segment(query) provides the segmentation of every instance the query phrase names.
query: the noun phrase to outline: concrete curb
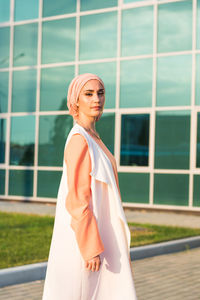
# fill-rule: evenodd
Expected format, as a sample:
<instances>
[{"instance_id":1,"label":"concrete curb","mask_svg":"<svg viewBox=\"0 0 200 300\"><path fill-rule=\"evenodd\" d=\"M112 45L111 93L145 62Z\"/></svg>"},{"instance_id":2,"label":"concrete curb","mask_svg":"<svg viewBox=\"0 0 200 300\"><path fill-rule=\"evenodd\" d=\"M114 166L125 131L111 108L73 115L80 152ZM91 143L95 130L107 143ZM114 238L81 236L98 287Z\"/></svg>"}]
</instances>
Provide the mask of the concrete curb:
<instances>
[{"instance_id":1,"label":"concrete curb","mask_svg":"<svg viewBox=\"0 0 200 300\"><path fill-rule=\"evenodd\" d=\"M0 287L2 287L12 285L29 282L37 280L41 280L45 278L47 265L47 262L41 262L43 263L38 263L25 265L16 267L8 268L0 270Z\"/></svg>"},{"instance_id":2,"label":"concrete curb","mask_svg":"<svg viewBox=\"0 0 200 300\"><path fill-rule=\"evenodd\" d=\"M200 236L196 236L198 237L193 237L182 239L166 242L159 243L145 246L135 247L131 248L130 251L131 260L137 260L150 257L183 251L189 249L200 247ZM0 270L0 287L12 285L29 282L37 280L41 280L45 279L47 264L47 262L38 263L32 264L16 267L9 268Z\"/></svg>"},{"instance_id":3,"label":"concrete curb","mask_svg":"<svg viewBox=\"0 0 200 300\"><path fill-rule=\"evenodd\" d=\"M200 236L195 236L197 237L192 237L181 239L170 241L153 244L144 246L135 247L130 249L130 252L131 260L137 260L154 256L166 254L173 253L190 249L198 247L200 247Z\"/></svg>"}]
</instances>

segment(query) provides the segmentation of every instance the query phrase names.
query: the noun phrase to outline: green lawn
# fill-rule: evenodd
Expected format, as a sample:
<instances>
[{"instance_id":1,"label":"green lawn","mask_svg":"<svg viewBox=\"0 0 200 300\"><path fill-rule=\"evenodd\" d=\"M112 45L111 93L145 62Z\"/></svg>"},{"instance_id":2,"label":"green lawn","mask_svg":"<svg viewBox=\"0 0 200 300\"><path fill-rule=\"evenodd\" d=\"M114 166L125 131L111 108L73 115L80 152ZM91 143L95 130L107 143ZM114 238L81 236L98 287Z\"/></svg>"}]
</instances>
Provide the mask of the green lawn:
<instances>
[{"instance_id":1,"label":"green lawn","mask_svg":"<svg viewBox=\"0 0 200 300\"><path fill-rule=\"evenodd\" d=\"M54 217L30 215L24 214L0 212L0 268L5 268L38 262L47 261L48 257L54 221ZM174 227L143 224L129 223L132 235L131 246L139 246L169 240L191 236L200 235L200 229L193 229Z\"/></svg>"}]
</instances>

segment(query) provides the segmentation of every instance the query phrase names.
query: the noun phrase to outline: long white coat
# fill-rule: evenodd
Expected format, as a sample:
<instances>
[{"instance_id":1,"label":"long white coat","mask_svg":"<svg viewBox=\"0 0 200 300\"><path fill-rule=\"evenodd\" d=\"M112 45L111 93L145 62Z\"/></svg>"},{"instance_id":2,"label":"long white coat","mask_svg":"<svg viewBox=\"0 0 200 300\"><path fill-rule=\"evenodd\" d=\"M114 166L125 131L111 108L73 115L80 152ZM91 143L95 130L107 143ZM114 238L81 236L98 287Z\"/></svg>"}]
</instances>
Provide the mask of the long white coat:
<instances>
[{"instance_id":1,"label":"long white coat","mask_svg":"<svg viewBox=\"0 0 200 300\"><path fill-rule=\"evenodd\" d=\"M130 238L130 232L123 209L113 170L112 165L106 154L85 129L76 123L71 130L66 140L65 147L73 134L80 133L85 137L88 144L92 167L91 176L91 185L92 197L90 202L93 213L96 218L99 231L105 250L100 254L101 262L100 270L95 272L85 269L85 263L80 253L76 240L75 234L70 225L71 221L71 216L65 208L65 200L68 192L67 179L67 166L63 159L63 171L58 193L56 209L54 226L48 261L42 300L136 300L136 293L129 260Z\"/></svg>"}]
</instances>

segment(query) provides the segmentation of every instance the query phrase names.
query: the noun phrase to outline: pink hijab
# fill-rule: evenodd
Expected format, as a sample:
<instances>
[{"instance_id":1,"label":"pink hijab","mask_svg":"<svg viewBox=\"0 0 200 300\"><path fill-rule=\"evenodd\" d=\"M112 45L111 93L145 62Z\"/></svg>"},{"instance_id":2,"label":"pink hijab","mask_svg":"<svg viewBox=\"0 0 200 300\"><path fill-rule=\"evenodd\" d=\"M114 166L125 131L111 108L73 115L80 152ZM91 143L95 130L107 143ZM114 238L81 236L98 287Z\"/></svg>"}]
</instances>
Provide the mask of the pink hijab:
<instances>
[{"instance_id":1,"label":"pink hijab","mask_svg":"<svg viewBox=\"0 0 200 300\"><path fill-rule=\"evenodd\" d=\"M104 84L101 78L94 74L90 73L84 73L74 77L70 84L68 89L67 100L67 105L69 110L69 114L73 116L74 120L78 118L78 114L77 103L80 92L82 88L86 83L88 81L94 79L99 80L105 90ZM99 115L99 117L95 120L98 121L101 115Z\"/></svg>"}]
</instances>

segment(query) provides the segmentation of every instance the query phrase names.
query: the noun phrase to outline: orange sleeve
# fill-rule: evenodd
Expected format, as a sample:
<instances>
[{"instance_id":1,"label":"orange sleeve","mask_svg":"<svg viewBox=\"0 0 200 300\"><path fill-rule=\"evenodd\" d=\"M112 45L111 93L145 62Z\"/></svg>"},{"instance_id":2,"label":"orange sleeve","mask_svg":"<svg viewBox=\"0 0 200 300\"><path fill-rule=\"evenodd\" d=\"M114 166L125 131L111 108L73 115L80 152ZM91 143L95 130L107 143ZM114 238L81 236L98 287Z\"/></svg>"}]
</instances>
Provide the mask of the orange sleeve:
<instances>
[{"instance_id":1,"label":"orange sleeve","mask_svg":"<svg viewBox=\"0 0 200 300\"><path fill-rule=\"evenodd\" d=\"M88 260L99 254L104 251L104 246L101 239L98 228L97 224L96 219L89 205L91 197L91 175L89 174L91 171L91 161L87 142L83 136L79 134L73 134L65 150L64 157L67 167L68 194L66 198L65 207L72 217L71 226L75 233L77 242L82 256L84 260Z\"/></svg>"}]
</instances>

